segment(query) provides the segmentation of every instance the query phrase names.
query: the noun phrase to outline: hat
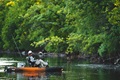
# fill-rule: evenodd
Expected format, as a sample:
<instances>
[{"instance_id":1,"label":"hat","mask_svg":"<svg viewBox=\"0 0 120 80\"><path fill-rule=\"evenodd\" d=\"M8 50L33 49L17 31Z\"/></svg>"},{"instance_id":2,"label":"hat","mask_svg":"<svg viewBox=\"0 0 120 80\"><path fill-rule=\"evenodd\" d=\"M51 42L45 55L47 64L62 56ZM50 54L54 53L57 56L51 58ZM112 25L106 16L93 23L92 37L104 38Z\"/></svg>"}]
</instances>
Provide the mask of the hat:
<instances>
[{"instance_id":1,"label":"hat","mask_svg":"<svg viewBox=\"0 0 120 80\"><path fill-rule=\"evenodd\" d=\"M28 54L32 54L33 53L30 49L30 51L28 51Z\"/></svg>"},{"instance_id":2,"label":"hat","mask_svg":"<svg viewBox=\"0 0 120 80\"><path fill-rule=\"evenodd\" d=\"M38 53L43 53L41 51Z\"/></svg>"}]
</instances>

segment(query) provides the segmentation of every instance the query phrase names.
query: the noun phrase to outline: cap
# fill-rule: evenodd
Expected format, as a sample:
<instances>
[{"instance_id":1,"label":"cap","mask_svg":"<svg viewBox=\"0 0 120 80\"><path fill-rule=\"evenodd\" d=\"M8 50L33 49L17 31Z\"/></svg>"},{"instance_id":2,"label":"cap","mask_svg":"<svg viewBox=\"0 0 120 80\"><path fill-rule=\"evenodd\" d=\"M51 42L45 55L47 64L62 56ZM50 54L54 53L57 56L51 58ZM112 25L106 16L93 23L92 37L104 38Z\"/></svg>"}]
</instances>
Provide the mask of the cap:
<instances>
[{"instance_id":1,"label":"cap","mask_svg":"<svg viewBox=\"0 0 120 80\"><path fill-rule=\"evenodd\" d=\"M34 53L31 51L32 50L28 51L28 54Z\"/></svg>"},{"instance_id":2,"label":"cap","mask_svg":"<svg viewBox=\"0 0 120 80\"><path fill-rule=\"evenodd\" d=\"M41 51L38 53L43 53Z\"/></svg>"}]
</instances>

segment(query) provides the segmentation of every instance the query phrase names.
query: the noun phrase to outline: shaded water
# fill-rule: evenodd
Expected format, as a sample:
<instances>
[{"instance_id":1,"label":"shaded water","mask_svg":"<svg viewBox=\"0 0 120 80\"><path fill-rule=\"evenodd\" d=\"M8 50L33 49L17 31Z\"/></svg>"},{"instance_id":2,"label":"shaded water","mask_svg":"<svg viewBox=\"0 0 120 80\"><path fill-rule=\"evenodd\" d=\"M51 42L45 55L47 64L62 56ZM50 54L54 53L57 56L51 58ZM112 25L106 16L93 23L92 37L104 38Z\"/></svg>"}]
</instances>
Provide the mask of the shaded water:
<instances>
[{"instance_id":1,"label":"shaded water","mask_svg":"<svg viewBox=\"0 0 120 80\"><path fill-rule=\"evenodd\" d=\"M13 65L17 63L19 61L11 60L13 59L0 58L0 80L120 80L120 65L112 65L96 64L87 64L79 61L67 62L63 59L49 58L45 59L48 60L50 66L62 66L64 69L62 73L44 73L46 72L40 73L5 73L4 70L4 66L7 65Z\"/></svg>"}]
</instances>

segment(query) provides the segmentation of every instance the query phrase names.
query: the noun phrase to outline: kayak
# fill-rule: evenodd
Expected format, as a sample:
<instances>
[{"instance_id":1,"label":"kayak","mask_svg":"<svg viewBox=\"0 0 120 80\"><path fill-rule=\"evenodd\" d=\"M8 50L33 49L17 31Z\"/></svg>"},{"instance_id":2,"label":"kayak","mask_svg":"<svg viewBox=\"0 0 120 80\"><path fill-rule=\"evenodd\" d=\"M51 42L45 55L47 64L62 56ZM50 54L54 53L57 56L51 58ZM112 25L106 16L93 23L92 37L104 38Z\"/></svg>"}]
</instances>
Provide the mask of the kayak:
<instances>
[{"instance_id":1,"label":"kayak","mask_svg":"<svg viewBox=\"0 0 120 80\"><path fill-rule=\"evenodd\" d=\"M7 72L62 72L63 68L61 67L15 67L5 66L5 67L4 71Z\"/></svg>"}]
</instances>

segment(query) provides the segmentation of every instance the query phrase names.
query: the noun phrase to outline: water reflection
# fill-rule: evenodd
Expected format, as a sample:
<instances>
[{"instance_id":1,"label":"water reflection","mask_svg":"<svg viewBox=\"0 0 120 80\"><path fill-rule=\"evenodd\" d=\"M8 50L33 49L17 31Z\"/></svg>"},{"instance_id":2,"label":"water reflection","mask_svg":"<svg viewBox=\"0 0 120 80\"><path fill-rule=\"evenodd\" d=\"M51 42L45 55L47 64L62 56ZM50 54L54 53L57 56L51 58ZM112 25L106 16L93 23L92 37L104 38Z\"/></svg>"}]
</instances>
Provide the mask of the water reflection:
<instances>
[{"instance_id":1,"label":"water reflection","mask_svg":"<svg viewBox=\"0 0 120 80\"><path fill-rule=\"evenodd\" d=\"M13 60L10 58L6 59L8 58L0 58L0 66L8 65L12 65L16 62L19 62L14 60Z\"/></svg>"},{"instance_id":2,"label":"water reflection","mask_svg":"<svg viewBox=\"0 0 120 80\"><path fill-rule=\"evenodd\" d=\"M4 72L4 68L7 64L8 67L9 64L9 66L13 65L19 61L14 60L11 58L0 58L0 72Z\"/></svg>"},{"instance_id":3,"label":"water reflection","mask_svg":"<svg viewBox=\"0 0 120 80\"><path fill-rule=\"evenodd\" d=\"M27 72L17 73L14 72L10 73L5 73L9 76L6 76L12 79L13 75L15 79L16 78L15 80L47 80L52 76L61 76L61 73L54 73L40 72Z\"/></svg>"},{"instance_id":4,"label":"water reflection","mask_svg":"<svg viewBox=\"0 0 120 80\"><path fill-rule=\"evenodd\" d=\"M0 73L0 80L2 79L1 78L1 77L6 78L1 80L119 80L120 80L120 65L113 65L97 64L80 64L84 62L82 62L76 61L78 62L68 62L68 64L65 60L61 59L57 59L51 58L53 59L49 59L50 66L56 66L54 65L61 66L61 65L64 67L64 71L61 73L44 73L46 72L40 73L33 73L35 72L29 73L25 73L27 72L21 73L5 73L4 75L4 72ZM12 59L11 61L13 61ZM1 64L0 66L1 67ZM3 68L0 68L1 69Z\"/></svg>"},{"instance_id":5,"label":"water reflection","mask_svg":"<svg viewBox=\"0 0 120 80\"><path fill-rule=\"evenodd\" d=\"M35 72L29 73L31 72L27 73L29 72L26 72L22 73L6 73L10 76L12 76L16 77L16 80L46 80L47 78L46 74L44 73L39 73Z\"/></svg>"}]
</instances>

